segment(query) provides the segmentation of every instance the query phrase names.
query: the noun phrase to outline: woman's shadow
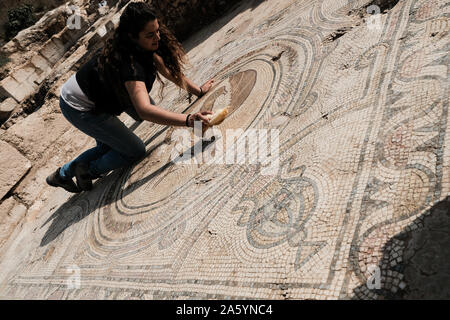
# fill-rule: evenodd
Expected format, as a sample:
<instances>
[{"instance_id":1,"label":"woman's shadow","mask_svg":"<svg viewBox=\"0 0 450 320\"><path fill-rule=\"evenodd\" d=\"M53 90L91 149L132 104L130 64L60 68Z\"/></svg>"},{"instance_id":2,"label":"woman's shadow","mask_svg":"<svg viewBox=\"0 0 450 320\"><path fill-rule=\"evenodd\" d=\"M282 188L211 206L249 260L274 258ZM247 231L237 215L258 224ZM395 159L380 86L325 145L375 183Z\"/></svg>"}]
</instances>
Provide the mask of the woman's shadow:
<instances>
[{"instance_id":1,"label":"woman's shadow","mask_svg":"<svg viewBox=\"0 0 450 320\"><path fill-rule=\"evenodd\" d=\"M383 248L383 258L376 268L378 272L373 272L367 283L361 285L353 290L354 295L351 299L373 299L375 293L378 299L401 300L407 300L450 299L450 195L447 198L435 204L387 242ZM395 249L398 244L402 244L403 249L399 251ZM379 278L377 282L376 275Z\"/></svg>"},{"instance_id":2,"label":"woman's shadow","mask_svg":"<svg viewBox=\"0 0 450 320\"><path fill-rule=\"evenodd\" d=\"M124 184L124 175L128 175L134 166L118 169L110 173L106 176L96 181L92 190L73 195L68 201L63 204L51 215L41 227L45 227L50 221L51 223L41 242L40 247L45 246L54 240L69 227L81 221L92 213L99 209L123 198L145 185L150 181L181 161L187 160L191 157L196 157L197 153L202 152L215 141L214 135L211 139L207 140L206 139L200 140L193 146L187 149L179 156L163 165L145 177L128 185L120 193L120 198L110 197L104 197L103 192L114 183L118 183ZM164 127L144 143L148 145L168 130L168 127ZM164 143L164 140L147 151L145 159ZM134 131L139 126L140 122L136 122L129 128Z\"/></svg>"}]
</instances>

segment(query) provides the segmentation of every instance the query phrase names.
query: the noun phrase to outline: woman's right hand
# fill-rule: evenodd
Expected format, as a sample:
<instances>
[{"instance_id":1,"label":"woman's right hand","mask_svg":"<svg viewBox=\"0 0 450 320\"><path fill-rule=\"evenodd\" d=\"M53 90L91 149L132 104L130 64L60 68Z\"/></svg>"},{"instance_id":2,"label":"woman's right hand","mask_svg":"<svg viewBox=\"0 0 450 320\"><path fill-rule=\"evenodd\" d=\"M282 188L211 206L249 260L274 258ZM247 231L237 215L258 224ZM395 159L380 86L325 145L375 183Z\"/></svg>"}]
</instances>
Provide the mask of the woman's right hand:
<instances>
[{"instance_id":1,"label":"woman's right hand","mask_svg":"<svg viewBox=\"0 0 450 320\"><path fill-rule=\"evenodd\" d=\"M214 85L215 79L211 79L206 82L200 87L202 91L202 95L205 95L211 88Z\"/></svg>"},{"instance_id":2,"label":"woman's right hand","mask_svg":"<svg viewBox=\"0 0 450 320\"><path fill-rule=\"evenodd\" d=\"M203 112L198 112L189 116L188 122L188 126L190 127L194 127L195 120L196 121L201 121L202 123L202 129L205 129L207 126L208 128L209 120L206 116L214 113L211 111L201 111Z\"/></svg>"}]
</instances>

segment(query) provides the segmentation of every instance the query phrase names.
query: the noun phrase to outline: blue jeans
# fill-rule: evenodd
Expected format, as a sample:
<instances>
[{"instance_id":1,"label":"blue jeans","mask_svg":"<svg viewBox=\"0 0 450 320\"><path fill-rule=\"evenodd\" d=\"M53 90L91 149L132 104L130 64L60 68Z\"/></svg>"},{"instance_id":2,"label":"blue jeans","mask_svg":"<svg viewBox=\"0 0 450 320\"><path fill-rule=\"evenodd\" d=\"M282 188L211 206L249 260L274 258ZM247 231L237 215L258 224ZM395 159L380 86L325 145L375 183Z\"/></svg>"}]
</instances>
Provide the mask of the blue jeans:
<instances>
[{"instance_id":1,"label":"blue jeans","mask_svg":"<svg viewBox=\"0 0 450 320\"><path fill-rule=\"evenodd\" d=\"M89 173L92 177L97 178L106 173L112 170L129 165L144 157L146 153L145 145L141 139L137 136L119 120L116 116L104 113L95 115L90 112L83 112L75 109L70 106L60 97L60 104L61 112L70 123L83 132L96 140L97 146L84 152L75 159L67 163L60 168L60 175L64 178L71 178L75 176L73 168L73 164L79 162L87 163L89 167ZM133 107L124 111L137 121L142 121ZM154 101L150 98L153 105Z\"/></svg>"}]
</instances>

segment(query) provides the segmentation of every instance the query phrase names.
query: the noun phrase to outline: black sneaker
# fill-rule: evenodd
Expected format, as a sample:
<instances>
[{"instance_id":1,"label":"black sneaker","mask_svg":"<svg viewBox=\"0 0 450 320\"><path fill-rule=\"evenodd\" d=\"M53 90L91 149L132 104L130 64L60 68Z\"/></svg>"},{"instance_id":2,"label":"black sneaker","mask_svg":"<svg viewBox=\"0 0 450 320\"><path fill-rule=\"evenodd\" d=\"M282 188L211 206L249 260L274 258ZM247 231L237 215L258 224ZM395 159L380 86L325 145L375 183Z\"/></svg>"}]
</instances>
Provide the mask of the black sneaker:
<instances>
[{"instance_id":1,"label":"black sneaker","mask_svg":"<svg viewBox=\"0 0 450 320\"><path fill-rule=\"evenodd\" d=\"M77 162L75 163L74 164L74 171L78 188L82 189L80 190L88 191L92 189L92 183L93 177L89 174L88 170L88 166L86 163L82 162Z\"/></svg>"},{"instance_id":2,"label":"black sneaker","mask_svg":"<svg viewBox=\"0 0 450 320\"><path fill-rule=\"evenodd\" d=\"M80 193L81 191L73 181L72 179L65 179L60 176L60 168L57 169L57 170L46 178L46 182L51 186L56 187L61 187L65 189L67 191L73 193Z\"/></svg>"}]
</instances>

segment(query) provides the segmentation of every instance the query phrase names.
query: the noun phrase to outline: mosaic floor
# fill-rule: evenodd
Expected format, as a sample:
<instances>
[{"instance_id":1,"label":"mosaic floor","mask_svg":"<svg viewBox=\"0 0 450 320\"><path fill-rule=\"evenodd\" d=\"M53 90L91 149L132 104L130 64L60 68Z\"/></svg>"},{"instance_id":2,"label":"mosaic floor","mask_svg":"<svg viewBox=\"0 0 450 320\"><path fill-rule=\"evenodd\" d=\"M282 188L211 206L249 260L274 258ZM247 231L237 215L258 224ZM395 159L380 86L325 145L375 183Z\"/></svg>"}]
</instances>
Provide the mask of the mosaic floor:
<instances>
[{"instance_id":1,"label":"mosaic floor","mask_svg":"<svg viewBox=\"0 0 450 320\"><path fill-rule=\"evenodd\" d=\"M135 131L147 144L148 156L134 167L114 172L97 183L93 191L69 198L59 191L43 201L42 209L28 217L15 234L1 258L0 296L8 298L53 299L375 299L404 289L408 285L399 267L405 243L393 237L420 228L420 220L432 206L446 198L450 189L450 132L448 109L448 66L450 1L404 0L380 17L375 28L353 13L368 6L369 1L319 0L306 1L266 1L229 22L188 54L195 68L190 74L193 79L216 78L217 86L203 98L190 104L169 86L161 106L185 113L230 106L230 116L217 129L224 133L227 129L276 129L279 134L278 163L275 174L263 174L264 166L256 164L180 164L170 158L175 146L171 138L174 129L148 123L135 126ZM379 271L383 290L373 290L369 282L375 268ZM219 37L224 45L215 44Z\"/></svg>"}]
</instances>

